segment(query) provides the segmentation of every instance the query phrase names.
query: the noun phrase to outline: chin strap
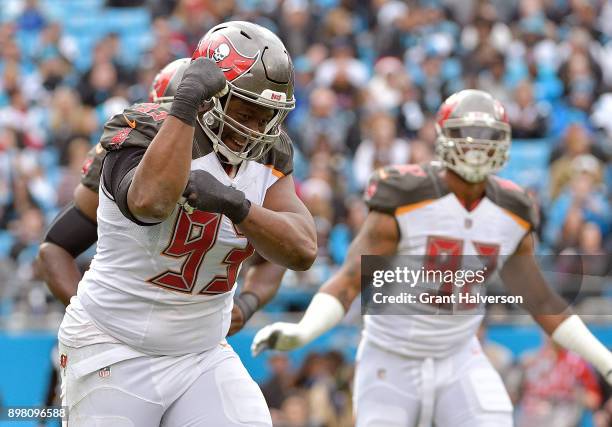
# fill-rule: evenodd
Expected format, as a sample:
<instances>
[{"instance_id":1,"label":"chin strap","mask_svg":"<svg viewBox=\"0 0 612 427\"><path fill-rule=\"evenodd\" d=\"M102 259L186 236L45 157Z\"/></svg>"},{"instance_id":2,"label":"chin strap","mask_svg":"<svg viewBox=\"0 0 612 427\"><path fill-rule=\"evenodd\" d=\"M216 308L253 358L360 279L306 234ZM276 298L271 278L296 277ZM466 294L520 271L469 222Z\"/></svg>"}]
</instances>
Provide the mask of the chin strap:
<instances>
[{"instance_id":1,"label":"chin strap","mask_svg":"<svg viewBox=\"0 0 612 427\"><path fill-rule=\"evenodd\" d=\"M213 149L220 158L219 160L223 163L232 165L233 166L239 166L244 159L243 159L238 156L222 144L219 141L217 137L202 121L203 118L206 121L215 120L210 114L205 113L203 116L198 116L197 120L200 127L204 133L208 138L211 141Z\"/></svg>"},{"instance_id":2,"label":"chin strap","mask_svg":"<svg viewBox=\"0 0 612 427\"><path fill-rule=\"evenodd\" d=\"M219 155L223 157L222 162L231 164L232 166L236 166L240 165L243 159L237 156L226 147L220 144L216 139L213 143L213 148L215 152Z\"/></svg>"}]
</instances>

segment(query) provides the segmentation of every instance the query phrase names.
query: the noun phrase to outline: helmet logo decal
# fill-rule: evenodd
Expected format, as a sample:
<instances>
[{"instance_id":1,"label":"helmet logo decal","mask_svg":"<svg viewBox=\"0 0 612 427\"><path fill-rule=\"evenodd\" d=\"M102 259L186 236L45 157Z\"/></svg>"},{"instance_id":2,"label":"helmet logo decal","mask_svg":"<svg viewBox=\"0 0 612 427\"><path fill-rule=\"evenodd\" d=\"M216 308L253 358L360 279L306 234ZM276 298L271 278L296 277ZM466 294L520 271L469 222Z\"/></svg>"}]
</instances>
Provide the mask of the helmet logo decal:
<instances>
[{"instance_id":1,"label":"helmet logo decal","mask_svg":"<svg viewBox=\"0 0 612 427\"><path fill-rule=\"evenodd\" d=\"M439 126L443 126L445 121L451 116L457 105L455 101L454 97L451 97L441 106L437 116L437 122Z\"/></svg>"},{"instance_id":2,"label":"helmet logo decal","mask_svg":"<svg viewBox=\"0 0 612 427\"><path fill-rule=\"evenodd\" d=\"M222 43L215 49L213 53L212 58L216 63L218 63L227 57L230 53L230 49L228 45L224 43Z\"/></svg>"},{"instance_id":3,"label":"helmet logo decal","mask_svg":"<svg viewBox=\"0 0 612 427\"><path fill-rule=\"evenodd\" d=\"M233 81L242 76L250 70L258 60L260 55L260 51L258 51L251 57L245 55L239 52L230 40L225 35L213 33L201 42L193 56L194 59L201 56L211 59L216 62L219 67L224 72L225 76L228 81Z\"/></svg>"},{"instance_id":4,"label":"helmet logo decal","mask_svg":"<svg viewBox=\"0 0 612 427\"><path fill-rule=\"evenodd\" d=\"M153 86L155 93L157 97L163 97L169 83L175 71L174 69L160 72L154 81Z\"/></svg>"}]
</instances>

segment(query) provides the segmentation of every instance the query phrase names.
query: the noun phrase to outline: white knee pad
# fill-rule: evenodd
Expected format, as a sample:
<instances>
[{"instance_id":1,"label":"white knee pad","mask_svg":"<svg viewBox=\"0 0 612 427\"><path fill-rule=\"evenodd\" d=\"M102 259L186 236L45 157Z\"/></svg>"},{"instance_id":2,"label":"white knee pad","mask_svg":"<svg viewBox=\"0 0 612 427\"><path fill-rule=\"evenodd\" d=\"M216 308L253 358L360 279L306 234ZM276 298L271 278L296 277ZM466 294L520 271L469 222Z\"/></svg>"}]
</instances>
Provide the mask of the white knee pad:
<instances>
[{"instance_id":1,"label":"white knee pad","mask_svg":"<svg viewBox=\"0 0 612 427\"><path fill-rule=\"evenodd\" d=\"M390 384L380 385L370 386L360 391L358 395L354 395L354 407L356 418L356 427L406 427L415 424L419 408L419 401Z\"/></svg>"},{"instance_id":2,"label":"white knee pad","mask_svg":"<svg viewBox=\"0 0 612 427\"><path fill-rule=\"evenodd\" d=\"M356 427L406 427L408 424L408 415L406 410L397 406L389 405L376 402L362 402L360 408L357 413Z\"/></svg>"},{"instance_id":3,"label":"white knee pad","mask_svg":"<svg viewBox=\"0 0 612 427\"><path fill-rule=\"evenodd\" d=\"M146 427L159 425L164 410L160 405L156 405L116 389L108 388L98 388L85 396L69 411L68 427Z\"/></svg>"},{"instance_id":4,"label":"white knee pad","mask_svg":"<svg viewBox=\"0 0 612 427\"><path fill-rule=\"evenodd\" d=\"M486 412L497 412L512 413L513 406L502 381L499 375L492 369L476 369L469 372L468 377L469 384L477 403L482 410Z\"/></svg>"},{"instance_id":5,"label":"white knee pad","mask_svg":"<svg viewBox=\"0 0 612 427\"><path fill-rule=\"evenodd\" d=\"M222 403L224 413L229 420L235 423L256 427L272 427L271 417L264 397L259 387L251 378L240 362L237 358L235 362L223 363L215 369L215 379L219 392Z\"/></svg>"}]
</instances>

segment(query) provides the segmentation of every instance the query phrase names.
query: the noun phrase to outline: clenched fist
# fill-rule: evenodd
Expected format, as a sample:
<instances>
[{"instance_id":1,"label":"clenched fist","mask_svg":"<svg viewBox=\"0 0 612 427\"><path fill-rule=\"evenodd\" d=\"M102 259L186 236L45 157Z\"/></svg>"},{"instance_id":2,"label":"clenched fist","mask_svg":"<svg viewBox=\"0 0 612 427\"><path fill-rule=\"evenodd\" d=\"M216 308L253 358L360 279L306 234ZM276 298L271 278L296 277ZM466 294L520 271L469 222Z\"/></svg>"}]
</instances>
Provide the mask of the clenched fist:
<instances>
[{"instance_id":1,"label":"clenched fist","mask_svg":"<svg viewBox=\"0 0 612 427\"><path fill-rule=\"evenodd\" d=\"M233 223L238 224L244 220L248 214L251 204L242 191L236 189L225 185L218 181L213 175L206 171L202 170L195 170L190 173L188 184L183 194L186 198L190 206L202 211L225 214Z\"/></svg>"},{"instance_id":2,"label":"clenched fist","mask_svg":"<svg viewBox=\"0 0 612 427\"><path fill-rule=\"evenodd\" d=\"M176 92L169 114L174 116L190 126L194 126L198 111L205 101L213 97L222 97L228 90L227 81L222 71L212 60L203 57L192 61L186 70Z\"/></svg>"}]
</instances>

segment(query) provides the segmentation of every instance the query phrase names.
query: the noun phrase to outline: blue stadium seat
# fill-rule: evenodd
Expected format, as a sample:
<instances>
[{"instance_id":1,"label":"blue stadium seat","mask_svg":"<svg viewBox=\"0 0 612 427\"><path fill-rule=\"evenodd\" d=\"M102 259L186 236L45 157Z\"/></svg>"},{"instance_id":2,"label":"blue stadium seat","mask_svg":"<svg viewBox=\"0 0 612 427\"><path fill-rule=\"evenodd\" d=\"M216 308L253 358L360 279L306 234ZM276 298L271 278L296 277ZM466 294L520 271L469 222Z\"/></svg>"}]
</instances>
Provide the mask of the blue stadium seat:
<instances>
[{"instance_id":1,"label":"blue stadium seat","mask_svg":"<svg viewBox=\"0 0 612 427\"><path fill-rule=\"evenodd\" d=\"M76 38L80 37L85 34L90 37L93 35L100 35L104 33L106 27L102 21L100 20L98 16L90 14L81 14L74 14L63 23L64 30Z\"/></svg>"},{"instance_id":2,"label":"blue stadium seat","mask_svg":"<svg viewBox=\"0 0 612 427\"><path fill-rule=\"evenodd\" d=\"M122 60L129 66L137 66L142 59L141 54L150 49L154 42L153 36L149 30L137 33L126 33L121 36L121 44L125 47L122 51Z\"/></svg>"},{"instance_id":3,"label":"blue stadium seat","mask_svg":"<svg viewBox=\"0 0 612 427\"><path fill-rule=\"evenodd\" d=\"M93 17L97 17L101 8L104 6L104 0L40 0L41 9L42 9L47 17L52 21L60 21L64 26L69 23L73 18L85 15Z\"/></svg>"},{"instance_id":4,"label":"blue stadium seat","mask_svg":"<svg viewBox=\"0 0 612 427\"><path fill-rule=\"evenodd\" d=\"M535 139L533 140L514 140L512 143L509 162L499 174L503 178L509 179L524 187L535 189L541 194L546 192L548 181L548 162L550 157L551 147L550 141L545 139Z\"/></svg>"},{"instance_id":5,"label":"blue stadium seat","mask_svg":"<svg viewBox=\"0 0 612 427\"><path fill-rule=\"evenodd\" d=\"M82 72L86 70L90 66L92 59L92 53L96 43L102 38L102 34L91 34L85 33L75 37L78 47L79 55L76 56L75 61L75 66L78 70Z\"/></svg>"},{"instance_id":6,"label":"blue stadium seat","mask_svg":"<svg viewBox=\"0 0 612 427\"><path fill-rule=\"evenodd\" d=\"M96 9L100 9L105 5L105 0L39 0L41 5L45 10L54 9L61 9L65 10L69 13L87 12L95 15Z\"/></svg>"},{"instance_id":7,"label":"blue stadium seat","mask_svg":"<svg viewBox=\"0 0 612 427\"><path fill-rule=\"evenodd\" d=\"M150 29L151 16L149 11L144 8L109 8L104 10L103 15L98 17L102 21L106 23L108 31L113 31L122 34L130 32L136 32L140 33Z\"/></svg>"}]
</instances>

